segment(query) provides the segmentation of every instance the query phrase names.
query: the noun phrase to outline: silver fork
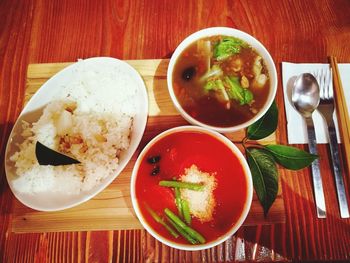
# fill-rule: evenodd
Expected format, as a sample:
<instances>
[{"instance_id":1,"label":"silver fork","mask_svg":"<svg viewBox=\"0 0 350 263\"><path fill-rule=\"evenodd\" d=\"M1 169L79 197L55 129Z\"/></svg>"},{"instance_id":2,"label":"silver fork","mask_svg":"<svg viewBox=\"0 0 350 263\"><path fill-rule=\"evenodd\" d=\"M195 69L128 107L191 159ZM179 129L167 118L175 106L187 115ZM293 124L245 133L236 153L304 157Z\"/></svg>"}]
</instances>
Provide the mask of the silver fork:
<instances>
[{"instance_id":1,"label":"silver fork","mask_svg":"<svg viewBox=\"0 0 350 263\"><path fill-rule=\"evenodd\" d=\"M332 73L330 69L322 69L315 74L320 87L320 103L318 107L318 111L320 112L327 124L328 128L328 138L331 155L332 159L335 182L336 187L339 206L340 210L340 214L342 218L349 218L349 210L347 202L345 189L340 160L340 157L337 139L334 121L333 122L334 105L334 101L332 81Z\"/></svg>"}]
</instances>

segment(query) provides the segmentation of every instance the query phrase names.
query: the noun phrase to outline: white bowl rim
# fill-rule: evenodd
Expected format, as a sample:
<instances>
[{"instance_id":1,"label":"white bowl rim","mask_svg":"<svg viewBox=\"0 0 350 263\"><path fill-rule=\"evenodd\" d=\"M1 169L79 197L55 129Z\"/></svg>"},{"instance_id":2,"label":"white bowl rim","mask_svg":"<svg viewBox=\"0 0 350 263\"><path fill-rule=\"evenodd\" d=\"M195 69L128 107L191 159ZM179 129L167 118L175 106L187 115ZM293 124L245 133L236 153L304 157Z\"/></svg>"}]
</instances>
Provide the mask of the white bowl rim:
<instances>
[{"instance_id":1,"label":"white bowl rim","mask_svg":"<svg viewBox=\"0 0 350 263\"><path fill-rule=\"evenodd\" d=\"M142 225L154 238L167 245L174 248L184 250L193 251L211 248L225 241L237 231L242 225L247 216L251 206L253 194L253 183L250 169L245 158L236 145L225 136L215 131L203 127L187 125L185 126L180 126L166 130L155 137L146 145L139 155L136 161L132 172L130 184L132 204L137 217ZM198 245L182 244L176 243L163 237L151 228L144 218L139 208L138 202L135 193L135 188L136 178L139 166L144 156L153 145L162 138L174 133L183 132L181 131L201 132L212 136L224 143L239 159L246 176L248 188L246 202L242 212L236 223L228 232L217 239L207 243Z\"/></svg>"},{"instance_id":2,"label":"white bowl rim","mask_svg":"<svg viewBox=\"0 0 350 263\"><path fill-rule=\"evenodd\" d=\"M271 55L261 42L251 35L238 29L226 27L209 27L211 28L206 28L193 33L185 38L176 48L170 60L167 72L167 85L170 96L175 107L186 120L192 124L214 130L223 133L227 133L237 131L245 128L257 121L264 115L273 103L277 90L277 85L278 83L276 67ZM178 101L172 87L172 72L178 57L188 45L199 39L215 35L220 35L233 36L244 40L254 47L263 58L268 69L270 78L270 93L265 104L259 112L251 119L241 124L229 127L222 127L206 124L197 120L188 114L182 107Z\"/></svg>"}]
</instances>

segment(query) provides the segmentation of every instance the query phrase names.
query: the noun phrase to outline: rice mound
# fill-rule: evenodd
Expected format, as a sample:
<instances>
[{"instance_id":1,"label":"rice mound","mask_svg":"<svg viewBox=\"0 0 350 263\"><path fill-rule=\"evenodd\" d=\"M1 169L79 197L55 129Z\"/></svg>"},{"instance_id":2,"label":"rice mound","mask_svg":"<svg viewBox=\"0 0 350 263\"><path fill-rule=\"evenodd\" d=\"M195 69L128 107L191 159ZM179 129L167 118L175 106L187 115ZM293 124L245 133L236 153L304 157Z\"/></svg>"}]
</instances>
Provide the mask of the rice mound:
<instances>
[{"instance_id":1,"label":"rice mound","mask_svg":"<svg viewBox=\"0 0 350 263\"><path fill-rule=\"evenodd\" d=\"M129 148L136 106L132 99L135 95L132 80L126 78L124 83L119 83L118 95L116 98L116 80L112 74L114 69L109 69L110 74L99 70L85 72L83 67L77 71L76 79L64 88L64 92L58 95L44 108L43 113L38 121L31 124L26 122L22 122L23 130L21 135L24 140L18 146L19 150L9 159L14 163L17 177L12 180L12 185L18 192L32 194L43 192L60 192L66 194L78 194L82 191L88 191L98 184L105 178L115 173L118 167L120 155ZM35 153L35 146L37 141L52 149L70 156L82 163L76 164L55 166L47 165L39 165Z\"/></svg>"}]
</instances>

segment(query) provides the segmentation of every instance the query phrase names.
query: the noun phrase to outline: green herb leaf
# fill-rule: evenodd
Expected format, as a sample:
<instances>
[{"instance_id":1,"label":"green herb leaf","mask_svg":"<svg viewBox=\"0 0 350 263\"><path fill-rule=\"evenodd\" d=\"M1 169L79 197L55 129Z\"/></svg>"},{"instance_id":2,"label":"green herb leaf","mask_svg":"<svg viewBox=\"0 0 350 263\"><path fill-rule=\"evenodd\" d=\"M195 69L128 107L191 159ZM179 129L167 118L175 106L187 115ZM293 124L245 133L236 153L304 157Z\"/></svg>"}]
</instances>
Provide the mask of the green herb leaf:
<instances>
[{"instance_id":1,"label":"green herb leaf","mask_svg":"<svg viewBox=\"0 0 350 263\"><path fill-rule=\"evenodd\" d=\"M225 60L226 59L232 55L239 53L240 53L241 49L241 47L246 45L242 40L232 37L224 37L218 44L214 46L214 57L219 61Z\"/></svg>"},{"instance_id":2,"label":"green herb leaf","mask_svg":"<svg viewBox=\"0 0 350 263\"><path fill-rule=\"evenodd\" d=\"M247 153L247 157L249 166L251 170L254 188L256 192L260 202L263 206L265 217L276 198L278 191L278 173L275 162L272 156L266 150L257 148L250 147L246 149Z\"/></svg>"},{"instance_id":3,"label":"green herb leaf","mask_svg":"<svg viewBox=\"0 0 350 263\"><path fill-rule=\"evenodd\" d=\"M253 140L259 140L264 138L268 136L274 132L276 130L278 122L278 110L277 106L275 102L274 101L269 109L262 118L261 118L256 122L249 126L247 130L247 138Z\"/></svg>"},{"instance_id":4,"label":"green herb leaf","mask_svg":"<svg viewBox=\"0 0 350 263\"><path fill-rule=\"evenodd\" d=\"M239 81L238 77L232 77L234 76L228 77L227 75L224 79L227 89L227 93L229 98L234 100L238 102L240 105L249 104L253 99L253 93L248 89L243 89Z\"/></svg>"},{"instance_id":5,"label":"green herb leaf","mask_svg":"<svg viewBox=\"0 0 350 263\"><path fill-rule=\"evenodd\" d=\"M295 147L288 146L282 145L268 145L264 147L273 155L273 156L276 161L277 162L284 167L288 169L295 170L301 169L306 167L310 165L314 160L318 158L318 155L311 154Z\"/></svg>"}]
</instances>

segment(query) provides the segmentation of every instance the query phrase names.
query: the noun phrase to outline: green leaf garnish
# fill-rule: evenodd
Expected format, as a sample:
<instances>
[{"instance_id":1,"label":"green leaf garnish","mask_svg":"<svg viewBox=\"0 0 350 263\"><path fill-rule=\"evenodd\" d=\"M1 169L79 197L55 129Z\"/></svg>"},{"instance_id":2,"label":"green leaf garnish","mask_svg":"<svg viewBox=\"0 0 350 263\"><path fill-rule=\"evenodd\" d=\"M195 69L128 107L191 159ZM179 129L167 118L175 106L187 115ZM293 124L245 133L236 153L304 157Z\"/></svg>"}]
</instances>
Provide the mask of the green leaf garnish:
<instances>
[{"instance_id":1,"label":"green leaf garnish","mask_svg":"<svg viewBox=\"0 0 350 263\"><path fill-rule=\"evenodd\" d=\"M282 145L268 145L264 147L273 155L273 156L276 161L277 162L284 167L288 169L294 170L298 170L306 167L310 165L314 160L318 158L318 155L311 154L295 147L288 146Z\"/></svg>"},{"instance_id":2,"label":"green leaf garnish","mask_svg":"<svg viewBox=\"0 0 350 263\"><path fill-rule=\"evenodd\" d=\"M232 37L225 37L215 45L214 48L213 56L219 61L225 60L226 59L232 55L239 53L240 53L241 49L241 47L246 45L242 40Z\"/></svg>"},{"instance_id":3,"label":"green leaf garnish","mask_svg":"<svg viewBox=\"0 0 350 263\"><path fill-rule=\"evenodd\" d=\"M238 77L233 77L235 76L227 77L227 75L224 79L227 89L227 93L230 99L232 99L236 101L241 105L249 104L253 99L253 93L248 89L243 88L240 83Z\"/></svg>"},{"instance_id":4,"label":"green leaf garnish","mask_svg":"<svg viewBox=\"0 0 350 263\"><path fill-rule=\"evenodd\" d=\"M259 200L263 207L264 211L264 215L266 216L270 208L275 200L277 196L278 190L278 173L276 165L273 157L266 150L257 148L250 147L246 149L248 163L252 174L253 184Z\"/></svg>"},{"instance_id":5,"label":"green leaf garnish","mask_svg":"<svg viewBox=\"0 0 350 263\"><path fill-rule=\"evenodd\" d=\"M259 140L264 138L268 136L274 132L276 130L278 122L278 109L276 104L275 101L274 101L267 112L266 111L265 115L256 122L249 126L247 130L247 138L253 140Z\"/></svg>"}]
</instances>

